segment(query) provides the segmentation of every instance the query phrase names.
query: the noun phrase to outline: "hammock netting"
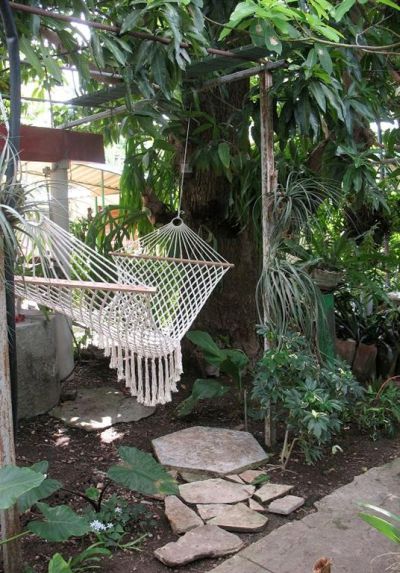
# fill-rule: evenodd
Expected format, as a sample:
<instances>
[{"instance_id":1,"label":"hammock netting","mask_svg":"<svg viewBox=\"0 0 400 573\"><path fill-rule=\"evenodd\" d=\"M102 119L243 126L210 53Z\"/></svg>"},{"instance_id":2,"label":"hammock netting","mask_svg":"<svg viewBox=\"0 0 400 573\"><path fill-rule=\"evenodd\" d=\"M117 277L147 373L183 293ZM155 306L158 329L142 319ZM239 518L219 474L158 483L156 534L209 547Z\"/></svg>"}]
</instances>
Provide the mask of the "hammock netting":
<instances>
[{"instance_id":1,"label":"hammock netting","mask_svg":"<svg viewBox=\"0 0 400 573\"><path fill-rule=\"evenodd\" d=\"M164 404L170 400L182 373L181 341L215 287L231 265L194 232L179 218L128 245L124 250L113 253L111 260L102 256L46 217L41 217L38 223L27 222L27 231L21 239L21 256L18 262L20 275L16 277L16 294L61 313L97 334L99 345L111 359L109 367L118 369L118 379L124 379L132 395L136 396L138 401L147 405Z\"/></svg>"}]
</instances>

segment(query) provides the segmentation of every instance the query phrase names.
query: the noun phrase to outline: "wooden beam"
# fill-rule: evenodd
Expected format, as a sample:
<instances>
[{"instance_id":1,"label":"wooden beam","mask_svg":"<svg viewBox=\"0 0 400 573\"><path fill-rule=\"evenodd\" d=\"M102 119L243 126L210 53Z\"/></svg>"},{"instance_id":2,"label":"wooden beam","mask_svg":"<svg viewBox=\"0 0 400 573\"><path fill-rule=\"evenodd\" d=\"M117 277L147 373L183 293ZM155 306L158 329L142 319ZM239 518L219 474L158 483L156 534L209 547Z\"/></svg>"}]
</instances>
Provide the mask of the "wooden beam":
<instances>
[{"instance_id":1,"label":"wooden beam","mask_svg":"<svg viewBox=\"0 0 400 573\"><path fill-rule=\"evenodd\" d=\"M103 135L83 132L74 132L66 130L51 128L45 128L33 126L21 126L20 137L20 151L19 158L23 161L31 161L50 162L55 163L64 160L70 160L86 162L104 163L105 159L103 139ZM5 125L1 123L0 128L0 133L3 137L7 135L7 129ZM0 140L0 151L4 146L4 140Z\"/></svg>"},{"instance_id":2,"label":"wooden beam","mask_svg":"<svg viewBox=\"0 0 400 573\"><path fill-rule=\"evenodd\" d=\"M74 22L90 28L106 31L120 35L121 33L121 28L116 26L83 19L73 16L59 13L41 8L36 7L15 2L11 2L10 5L13 10L20 11L66 22ZM129 31L124 34L141 39L148 40L166 45L170 45L173 39L163 36L157 36L146 32L136 31ZM248 61L255 61L250 58L239 55L232 51L214 48L205 48L210 55L222 56L228 58L240 59ZM181 42L179 47L187 49L192 46L187 42Z\"/></svg>"},{"instance_id":3,"label":"wooden beam","mask_svg":"<svg viewBox=\"0 0 400 573\"><path fill-rule=\"evenodd\" d=\"M207 81L202 85L198 91L202 91L216 87L217 87L223 84L228 83L257 75L264 71L272 70L286 66L287 62L284 60L280 60L275 62L267 62L259 66L252 67L229 74Z\"/></svg>"},{"instance_id":4,"label":"wooden beam","mask_svg":"<svg viewBox=\"0 0 400 573\"><path fill-rule=\"evenodd\" d=\"M76 120L71 121L62 125L61 128L67 129L81 125L82 125L103 119L114 117L114 116L127 111L127 105L122 105L115 108L93 114Z\"/></svg>"}]
</instances>

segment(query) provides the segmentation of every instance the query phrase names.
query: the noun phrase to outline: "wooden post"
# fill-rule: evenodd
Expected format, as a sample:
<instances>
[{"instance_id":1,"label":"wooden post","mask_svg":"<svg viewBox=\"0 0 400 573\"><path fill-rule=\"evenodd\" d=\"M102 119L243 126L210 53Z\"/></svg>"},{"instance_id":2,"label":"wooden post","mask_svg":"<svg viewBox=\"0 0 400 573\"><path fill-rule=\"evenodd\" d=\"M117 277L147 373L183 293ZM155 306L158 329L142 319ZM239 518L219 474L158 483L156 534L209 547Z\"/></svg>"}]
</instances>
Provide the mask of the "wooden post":
<instances>
[{"instance_id":1,"label":"wooden post","mask_svg":"<svg viewBox=\"0 0 400 573\"><path fill-rule=\"evenodd\" d=\"M14 394L14 412L15 418L17 407L16 399L17 383L15 323L15 305L13 275L14 267L14 254L4 242L4 238L0 235L0 466L15 464L15 455L12 394ZM0 13L6 37L10 69L10 117L8 129L9 141L16 155L19 151L21 91L19 48L18 36L9 0L1 0L0 5ZM22 573L22 560L19 540L15 539L3 546L3 557L4 573ZM20 528L18 509L16 505L8 509L1 511L1 533L4 540L19 534ZM14 182L15 170L15 165L13 161L9 161L6 174L7 184ZM6 187L6 200L9 206L14 207L13 185Z\"/></svg>"},{"instance_id":2,"label":"wooden post","mask_svg":"<svg viewBox=\"0 0 400 573\"><path fill-rule=\"evenodd\" d=\"M15 454L12 409L11 384L9 363L8 330L6 308L6 286L4 278L5 267L4 264L4 243L0 236L0 467L7 465L15 465ZM22 564L19 539L3 545L4 573L20 573L22 570ZM1 511L1 531L3 540L17 535L20 531L19 513L16 505L8 510Z\"/></svg>"},{"instance_id":3,"label":"wooden post","mask_svg":"<svg viewBox=\"0 0 400 573\"><path fill-rule=\"evenodd\" d=\"M260 83L260 117L261 139L260 147L261 153L261 186L262 208L262 272L266 272L266 267L271 246L270 241L273 221L271 221L270 214L269 199L275 188L277 183L277 174L275 170L274 159L273 136L273 118L270 91L272 87L272 73L264 69L259 75ZM270 408L265 419L265 443L268 447L272 447L275 443L276 439L275 432L275 425L273 422L271 408ZM265 304L263 304L264 310L264 320L266 323L268 318ZM269 349L268 341L265 337L264 342L264 350Z\"/></svg>"}]
</instances>

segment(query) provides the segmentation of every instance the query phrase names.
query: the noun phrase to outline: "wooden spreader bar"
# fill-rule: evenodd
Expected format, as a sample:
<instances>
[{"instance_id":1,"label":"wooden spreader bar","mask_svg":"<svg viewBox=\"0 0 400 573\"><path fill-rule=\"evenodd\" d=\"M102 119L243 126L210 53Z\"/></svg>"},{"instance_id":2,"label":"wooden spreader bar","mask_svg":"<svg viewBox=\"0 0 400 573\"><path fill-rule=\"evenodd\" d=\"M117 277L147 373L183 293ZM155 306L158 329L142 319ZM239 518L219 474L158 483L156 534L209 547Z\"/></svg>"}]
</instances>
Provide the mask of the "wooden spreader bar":
<instances>
[{"instance_id":1,"label":"wooden spreader bar","mask_svg":"<svg viewBox=\"0 0 400 573\"><path fill-rule=\"evenodd\" d=\"M235 265L227 262L217 262L200 260L192 259L188 259L169 257L156 256L152 255L135 254L123 252L112 252L111 255L117 257L123 257L161 261L189 264L196 264L200 266L216 266L218 267L231 268Z\"/></svg>"},{"instance_id":2,"label":"wooden spreader bar","mask_svg":"<svg viewBox=\"0 0 400 573\"><path fill-rule=\"evenodd\" d=\"M126 292L151 295L156 293L157 289L153 287L139 286L128 284L84 281L64 279L58 279L38 277L20 276L15 276L15 282L19 284L31 284L76 289L103 290L118 292Z\"/></svg>"}]
</instances>

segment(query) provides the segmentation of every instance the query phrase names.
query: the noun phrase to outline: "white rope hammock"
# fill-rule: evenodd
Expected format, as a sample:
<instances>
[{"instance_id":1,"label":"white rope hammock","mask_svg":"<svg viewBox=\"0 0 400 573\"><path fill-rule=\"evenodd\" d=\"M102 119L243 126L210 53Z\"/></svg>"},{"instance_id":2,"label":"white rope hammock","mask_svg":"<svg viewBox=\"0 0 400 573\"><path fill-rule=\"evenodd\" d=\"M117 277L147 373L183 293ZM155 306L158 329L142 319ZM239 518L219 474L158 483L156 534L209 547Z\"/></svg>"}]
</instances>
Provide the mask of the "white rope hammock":
<instances>
[{"instance_id":1,"label":"white rope hammock","mask_svg":"<svg viewBox=\"0 0 400 573\"><path fill-rule=\"evenodd\" d=\"M178 218L161 228L132 243L126 250L113 253L113 261L108 260L48 219L43 216L39 223L27 223L29 229L22 239L21 276L16 277L16 293L62 313L96 333L107 356L111 356L110 367L117 368L119 380L124 378L127 386L138 401L147 405L163 404L169 401L182 372L182 363L180 343L214 288L231 265Z\"/></svg>"}]
</instances>

